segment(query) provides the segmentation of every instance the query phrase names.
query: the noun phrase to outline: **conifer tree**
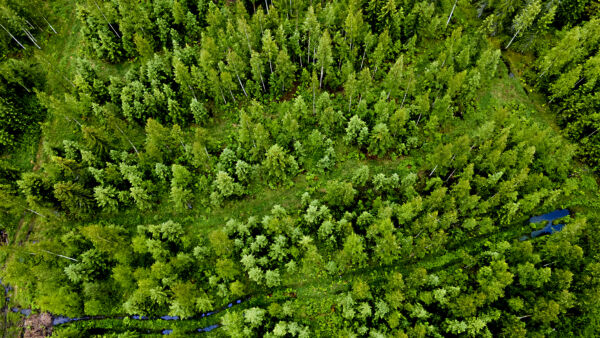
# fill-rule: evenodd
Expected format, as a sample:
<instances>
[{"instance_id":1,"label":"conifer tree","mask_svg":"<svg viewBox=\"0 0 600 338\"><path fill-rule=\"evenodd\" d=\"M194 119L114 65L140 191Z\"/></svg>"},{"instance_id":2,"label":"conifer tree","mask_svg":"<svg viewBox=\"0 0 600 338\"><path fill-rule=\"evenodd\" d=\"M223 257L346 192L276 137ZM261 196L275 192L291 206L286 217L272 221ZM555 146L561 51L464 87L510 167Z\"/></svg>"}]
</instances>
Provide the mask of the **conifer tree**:
<instances>
[{"instance_id":1,"label":"conifer tree","mask_svg":"<svg viewBox=\"0 0 600 338\"><path fill-rule=\"evenodd\" d=\"M324 70L326 69L328 70L330 66L333 61L332 54L331 39L327 30L325 30L320 39L316 56L318 61L317 65L320 69L319 88L322 88Z\"/></svg>"},{"instance_id":2,"label":"conifer tree","mask_svg":"<svg viewBox=\"0 0 600 338\"><path fill-rule=\"evenodd\" d=\"M270 184L278 184L286 180L298 170L298 166L293 156L288 154L278 145L276 144L267 149L266 156L262 163L263 169Z\"/></svg>"},{"instance_id":3,"label":"conifer tree","mask_svg":"<svg viewBox=\"0 0 600 338\"><path fill-rule=\"evenodd\" d=\"M513 21L513 29L515 33L505 48L508 49L518 34L530 28L539 13L541 9L541 0L532 0L516 15Z\"/></svg>"}]
</instances>

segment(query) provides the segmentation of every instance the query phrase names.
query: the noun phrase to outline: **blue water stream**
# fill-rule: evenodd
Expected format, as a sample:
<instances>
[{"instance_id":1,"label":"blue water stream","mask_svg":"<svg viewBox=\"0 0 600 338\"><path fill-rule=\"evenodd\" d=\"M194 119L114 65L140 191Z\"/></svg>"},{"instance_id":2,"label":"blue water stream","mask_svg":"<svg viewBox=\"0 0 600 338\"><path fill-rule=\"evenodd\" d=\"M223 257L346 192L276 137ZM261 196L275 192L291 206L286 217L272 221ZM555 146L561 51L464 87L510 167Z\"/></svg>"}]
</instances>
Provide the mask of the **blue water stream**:
<instances>
[{"instance_id":1,"label":"blue water stream","mask_svg":"<svg viewBox=\"0 0 600 338\"><path fill-rule=\"evenodd\" d=\"M95 320L102 319L108 319L112 317L96 316L88 316L71 318L66 316L62 316L52 316L53 320L52 321L53 326L64 324L77 321ZM150 318L146 316L133 315L128 317L133 320L158 320L158 319L167 321L186 320L181 318L178 316L170 316L166 315L155 318ZM220 312L235 305L242 303L242 299L239 299L234 302L230 303L226 306L218 310L203 313L198 317L202 318L210 316ZM32 309L21 309L13 306L10 311L15 313L19 313L27 317L32 313ZM9 292L12 288L2 283L0 278L0 283L3 287L5 292L5 298L7 304L10 301ZM215 324L207 327L197 329L198 332L208 332L217 328L221 325ZM173 330L169 329L165 329L160 332L164 335L172 334ZM117 319L123 319L126 317L117 317Z\"/></svg>"},{"instance_id":2,"label":"blue water stream","mask_svg":"<svg viewBox=\"0 0 600 338\"><path fill-rule=\"evenodd\" d=\"M547 221L548 223L544 228L531 232L530 236L525 236L521 237L521 241L531 238L533 239L542 235L551 234L562 230L565 224L553 224L554 219L555 220L569 215L570 213L568 209L559 209L549 213L538 216L531 217L529 221L531 223L539 223L543 221Z\"/></svg>"},{"instance_id":3,"label":"blue water stream","mask_svg":"<svg viewBox=\"0 0 600 338\"><path fill-rule=\"evenodd\" d=\"M569 215L569 210L566 209L558 210L539 216L530 217L529 223L538 223L544 221L548 221L549 222L543 229L531 232L531 238L535 238L541 235L548 234L552 234L563 229L564 224L559 224L553 225L553 221L566 216ZM98 319L111 318L109 317L89 317L91 316L71 318L64 316L53 316L53 325L59 325L77 321L93 320ZM163 316L156 318L151 318L144 316L135 315L128 317L133 320L154 320L159 319L167 321L176 320L184 320L177 316ZM242 300L237 300L237 301L230 303L225 307L219 310L204 313L200 315L201 318L208 317L242 302ZM32 309L21 309L13 306L10 311L28 316L32 313ZM3 284L0 278L0 283L3 287L5 292L5 297L7 304L10 299L8 294L12 287ZM197 329L198 332L208 332L219 327L218 323L204 328ZM163 336L170 334L174 331L170 329L166 329L162 331ZM530 238L527 236L523 236L520 240L524 240ZM117 317L117 319L123 319L126 317Z\"/></svg>"}]
</instances>

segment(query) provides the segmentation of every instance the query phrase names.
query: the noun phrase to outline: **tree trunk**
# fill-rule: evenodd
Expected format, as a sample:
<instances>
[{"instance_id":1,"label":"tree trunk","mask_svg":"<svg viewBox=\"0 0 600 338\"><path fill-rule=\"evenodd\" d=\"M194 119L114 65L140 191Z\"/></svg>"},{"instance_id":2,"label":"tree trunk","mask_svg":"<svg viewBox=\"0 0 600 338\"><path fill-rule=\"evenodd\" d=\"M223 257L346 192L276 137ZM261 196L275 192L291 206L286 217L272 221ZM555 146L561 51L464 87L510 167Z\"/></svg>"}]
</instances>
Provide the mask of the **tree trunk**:
<instances>
[{"instance_id":1,"label":"tree trunk","mask_svg":"<svg viewBox=\"0 0 600 338\"><path fill-rule=\"evenodd\" d=\"M244 87L238 74L237 73L236 71L236 76L241 87L246 97L248 97L248 96L247 92L246 92Z\"/></svg>"},{"instance_id":2,"label":"tree trunk","mask_svg":"<svg viewBox=\"0 0 600 338\"><path fill-rule=\"evenodd\" d=\"M132 147L138 156L139 158L139 153L136 147L135 146L131 141L126 135L120 127L115 123L115 126L119 131L127 140L128 142Z\"/></svg>"},{"instance_id":3,"label":"tree trunk","mask_svg":"<svg viewBox=\"0 0 600 338\"><path fill-rule=\"evenodd\" d=\"M249 49L249 52L251 55L252 51L252 50L250 42L247 31L246 30L244 26L244 31L246 38Z\"/></svg>"},{"instance_id":4,"label":"tree trunk","mask_svg":"<svg viewBox=\"0 0 600 338\"><path fill-rule=\"evenodd\" d=\"M70 83L73 88L76 88L75 84L64 75L64 72L60 72L54 69L54 68L50 62L46 61L46 62L50 68L57 73L61 73L60 74L64 80L65 78L65 80Z\"/></svg>"},{"instance_id":5,"label":"tree trunk","mask_svg":"<svg viewBox=\"0 0 600 338\"><path fill-rule=\"evenodd\" d=\"M307 54L307 65L310 64L310 51L311 53L310 48L310 33L309 31L308 37Z\"/></svg>"},{"instance_id":6,"label":"tree trunk","mask_svg":"<svg viewBox=\"0 0 600 338\"><path fill-rule=\"evenodd\" d=\"M590 137L597 133L599 130L600 132L600 128L597 129L591 133L586 136L586 137Z\"/></svg>"},{"instance_id":7,"label":"tree trunk","mask_svg":"<svg viewBox=\"0 0 600 338\"><path fill-rule=\"evenodd\" d=\"M364 69L363 68L364 62L366 51L366 46L365 49L364 49L362 57L360 70Z\"/></svg>"},{"instance_id":8,"label":"tree trunk","mask_svg":"<svg viewBox=\"0 0 600 338\"><path fill-rule=\"evenodd\" d=\"M43 18L55 34L58 34L51 24L48 22L46 18L42 16Z\"/></svg>"},{"instance_id":9,"label":"tree trunk","mask_svg":"<svg viewBox=\"0 0 600 338\"><path fill-rule=\"evenodd\" d=\"M220 89L220 91L223 101L224 99L224 104L227 104L227 101L226 100L222 89Z\"/></svg>"},{"instance_id":10,"label":"tree trunk","mask_svg":"<svg viewBox=\"0 0 600 338\"><path fill-rule=\"evenodd\" d=\"M41 217L45 218L47 217L43 215L34 210L28 208L24 209L35 214Z\"/></svg>"},{"instance_id":11,"label":"tree trunk","mask_svg":"<svg viewBox=\"0 0 600 338\"><path fill-rule=\"evenodd\" d=\"M77 119L71 118L65 116L65 118L69 121L73 120L80 128L83 128L83 126Z\"/></svg>"},{"instance_id":12,"label":"tree trunk","mask_svg":"<svg viewBox=\"0 0 600 338\"><path fill-rule=\"evenodd\" d=\"M517 31L508 44L505 48L506 49L508 49L510 45L511 45L513 41L520 32L522 30L520 29L518 30Z\"/></svg>"},{"instance_id":13,"label":"tree trunk","mask_svg":"<svg viewBox=\"0 0 600 338\"><path fill-rule=\"evenodd\" d=\"M21 82L16 82L29 93L31 93L29 89L22 84Z\"/></svg>"},{"instance_id":14,"label":"tree trunk","mask_svg":"<svg viewBox=\"0 0 600 338\"><path fill-rule=\"evenodd\" d=\"M30 26L30 28L34 29L32 28L36 28L27 20L24 21Z\"/></svg>"},{"instance_id":15,"label":"tree trunk","mask_svg":"<svg viewBox=\"0 0 600 338\"><path fill-rule=\"evenodd\" d=\"M349 114L351 112L351 108L352 96L350 96L349 101Z\"/></svg>"},{"instance_id":16,"label":"tree trunk","mask_svg":"<svg viewBox=\"0 0 600 338\"><path fill-rule=\"evenodd\" d=\"M30 40L37 48L41 50L41 47L36 43L36 39L27 31L28 30L22 29L26 34Z\"/></svg>"},{"instance_id":17,"label":"tree trunk","mask_svg":"<svg viewBox=\"0 0 600 338\"><path fill-rule=\"evenodd\" d=\"M25 20L26 22L32 29L35 28L40 29L38 30L42 31L37 25L36 23L35 27L31 22L30 23L27 19Z\"/></svg>"},{"instance_id":18,"label":"tree trunk","mask_svg":"<svg viewBox=\"0 0 600 338\"><path fill-rule=\"evenodd\" d=\"M12 40L13 38L23 49L27 49L15 38L17 37L14 37L1 23L0 26L1 27L11 36Z\"/></svg>"},{"instance_id":19,"label":"tree trunk","mask_svg":"<svg viewBox=\"0 0 600 338\"><path fill-rule=\"evenodd\" d=\"M405 90L404 96L401 104L401 108L403 107L407 94L408 89L408 85L407 88Z\"/></svg>"},{"instance_id":20,"label":"tree trunk","mask_svg":"<svg viewBox=\"0 0 600 338\"><path fill-rule=\"evenodd\" d=\"M452 9L450 14L446 23L446 28L449 23L452 17L454 11L457 4L457 0L455 0L455 2Z\"/></svg>"},{"instance_id":21,"label":"tree trunk","mask_svg":"<svg viewBox=\"0 0 600 338\"><path fill-rule=\"evenodd\" d=\"M264 92L266 92L266 89L262 75L263 74L260 74L260 78Z\"/></svg>"},{"instance_id":22,"label":"tree trunk","mask_svg":"<svg viewBox=\"0 0 600 338\"><path fill-rule=\"evenodd\" d=\"M198 100L197 99L195 92L192 87L188 84L188 87L192 93L194 97L194 99Z\"/></svg>"},{"instance_id":23,"label":"tree trunk","mask_svg":"<svg viewBox=\"0 0 600 338\"><path fill-rule=\"evenodd\" d=\"M30 34L29 30L25 28L22 28L22 30L32 42L37 42L37 40L34 36Z\"/></svg>"},{"instance_id":24,"label":"tree trunk","mask_svg":"<svg viewBox=\"0 0 600 338\"><path fill-rule=\"evenodd\" d=\"M552 67L555 61L556 60L553 60L549 67L541 73L538 77L539 78L543 76L550 68L551 67Z\"/></svg>"},{"instance_id":25,"label":"tree trunk","mask_svg":"<svg viewBox=\"0 0 600 338\"><path fill-rule=\"evenodd\" d=\"M319 87L321 90L322 86L322 82L324 71L324 67L322 64L321 68L320 81L320 87Z\"/></svg>"},{"instance_id":26,"label":"tree trunk","mask_svg":"<svg viewBox=\"0 0 600 338\"><path fill-rule=\"evenodd\" d=\"M456 167L446 179L445 182L446 182L452 177L456 170Z\"/></svg>"},{"instance_id":27,"label":"tree trunk","mask_svg":"<svg viewBox=\"0 0 600 338\"><path fill-rule=\"evenodd\" d=\"M78 260L70 257L58 254L55 253L47 250L40 249L40 251L45 252L50 254L55 255L62 258L68 259L73 261L78 262Z\"/></svg>"},{"instance_id":28,"label":"tree trunk","mask_svg":"<svg viewBox=\"0 0 600 338\"><path fill-rule=\"evenodd\" d=\"M56 71L50 62L46 61L46 62L50 68L56 72L56 73L60 73L63 78L64 79L68 82L70 83L73 88L76 88L75 84L64 75L64 72L62 72Z\"/></svg>"},{"instance_id":29,"label":"tree trunk","mask_svg":"<svg viewBox=\"0 0 600 338\"><path fill-rule=\"evenodd\" d=\"M94 2L96 6L105 20L108 24L112 30L118 38L122 38L121 37L112 25L108 20L100 8L96 1L97 0L94 0Z\"/></svg>"},{"instance_id":30,"label":"tree trunk","mask_svg":"<svg viewBox=\"0 0 600 338\"><path fill-rule=\"evenodd\" d=\"M313 116L316 112L316 92L314 84L312 87L313 87Z\"/></svg>"},{"instance_id":31,"label":"tree trunk","mask_svg":"<svg viewBox=\"0 0 600 338\"><path fill-rule=\"evenodd\" d=\"M437 169L438 165L436 165L430 173L429 176L430 178L431 176L435 171Z\"/></svg>"}]
</instances>

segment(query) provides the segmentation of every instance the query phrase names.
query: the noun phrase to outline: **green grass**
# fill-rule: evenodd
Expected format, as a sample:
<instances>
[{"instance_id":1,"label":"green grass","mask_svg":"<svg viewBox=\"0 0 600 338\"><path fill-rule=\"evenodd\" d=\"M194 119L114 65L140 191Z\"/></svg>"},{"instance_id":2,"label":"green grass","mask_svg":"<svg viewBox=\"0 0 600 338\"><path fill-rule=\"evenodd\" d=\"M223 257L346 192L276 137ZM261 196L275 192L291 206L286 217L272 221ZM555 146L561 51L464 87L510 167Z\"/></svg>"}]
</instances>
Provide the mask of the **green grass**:
<instances>
[{"instance_id":1,"label":"green grass","mask_svg":"<svg viewBox=\"0 0 600 338\"><path fill-rule=\"evenodd\" d=\"M36 51L36 58L41 64L45 66L48 72L48 86L47 91L51 93L58 93L68 89L72 86L63 76L72 79L72 69L80 43L80 23L76 16L76 4L70 1L62 0L49 3L50 9L53 14L49 19L58 34L55 34L48 28L50 35L47 41L43 45L42 50Z\"/></svg>"},{"instance_id":2,"label":"green grass","mask_svg":"<svg viewBox=\"0 0 600 338\"><path fill-rule=\"evenodd\" d=\"M481 89L478 104L479 110L484 111L492 111L501 108L508 102L514 102L525 105L526 107L534 109L534 107L525 90L520 82L518 77L510 78L508 74L508 69L502 61L498 67L496 78L492 79L486 88Z\"/></svg>"}]
</instances>

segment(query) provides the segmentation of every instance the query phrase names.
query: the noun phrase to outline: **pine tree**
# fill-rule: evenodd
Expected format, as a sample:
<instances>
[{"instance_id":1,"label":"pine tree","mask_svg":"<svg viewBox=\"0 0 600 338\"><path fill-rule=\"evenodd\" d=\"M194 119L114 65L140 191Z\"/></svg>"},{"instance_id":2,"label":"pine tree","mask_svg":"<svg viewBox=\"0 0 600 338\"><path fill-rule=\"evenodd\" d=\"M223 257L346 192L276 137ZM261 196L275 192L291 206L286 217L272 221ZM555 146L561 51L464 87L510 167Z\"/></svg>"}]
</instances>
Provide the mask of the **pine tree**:
<instances>
[{"instance_id":1,"label":"pine tree","mask_svg":"<svg viewBox=\"0 0 600 338\"><path fill-rule=\"evenodd\" d=\"M197 99L193 98L190 103L190 107L189 108L192 115L194 119L194 122L199 125L203 125L206 124L208 117L208 112L203 103L199 102Z\"/></svg>"},{"instance_id":2,"label":"pine tree","mask_svg":"<svg viewBox=\"0 0 600 338\"><path fill-rule=\"evenodd\" d=\"M192 76L190 73L189 67L185 65L181 59L175 56L174 56L172 61L173 65L173 71L175 82L179 84L180 91L184 96L185 100L184 102L192 98L197 100L196 94L192 87L193 83Z\"/></svg>"},{"instance_id":3,"label":"pine tree","mask_svg":"<svg viewBox=\"0 0 600 338\"><path fill-rule=\"evenodd\" d=\"M244 86L242 82L242 78L244 78L246 73L245 69L247 64L234 50L229 50L226 58L228 65L235 75L241 88L247 98L248 95Z\"/></svg>"},{"instance_id":4,"label":"pine tree","mask_svg":"<svg viewBox=\"0 0 600 338\"><path fill-rule=\"evenodd\" d=\"M134 35L134 41L138 54L144 58L144 59L148 59L149 58L153 55L154 49L150 41L143 36L143 35L136 32Z\"/></svg>"},{"instance_id":5,"label":"pine tree","mask_svg":"<svg viewBox=\"0 0 600 338\"><path fill-rule=\"evenodd\" d=\"M82 218L88 215L93 209L93 203L92 194L85 187L78 183L70 181L66 182L59 182L54 185L54 196L61 204L64 210L68 211L70 215L76 218Z\"/></svg>"},{"instance_id":6,"label":"pine tree","mask_svg":"<svg viewBox=\"0 0 600 338\"><path fill-rule=\"evenodd\" d=\"M356 3L351 3L348 7L348 13L344 22L344 29L346 33L349 40L351 54L354 49L354 45L360 40L364 29L363 24L364 26L363 20L362 9L356 9Z\"/></svg>"},{"instance_id":7,"label":"pine tree","mask_svg":"<svg viewBox=\"0 0 600 338\"><path fill-rule=\"evenodd\" d=\"M386 154L388 150L392 147L394 143L389 131L387 125L383 123L378 123L380 124L375 125L373 129L370 134L369 153L374 154L372 155L382 156Z\"/></svg>"},{"instance_id":8,"label":"pine tree","mask_svg":"<svg viewBox=\"0 0 600 338\"><path fill-rule=\"evenodd\" d=\"M263 169L265 172L267 179L270 184L278 184L289 179L290 176L295 174L298 169L298 165L292 155L287 155L283 148L276 144L267 149L266 156L262 163Z\"/></svg>"},{"instance_id":9,"label":"pine tree","mask_svg":"<svg viewBox=\"0 0 600 338\"><path fill-rule=\"evenodd\" d=\"M353 97L357 95L359 92L358 83L356 79L356 74L353 72L349 74L347 79L344 85L344 89L349 101L348 107L348 111L350 114L352 107L352 101Z\"/></svg>"},{"instance_id":10,"label":"pine tree","mask_svg":"<svg viewBox=\"0 0 600 338\"><path fill-rule=\"evenodd\" d=\"M515 17L513 21L513 29L515 33L505 48L508 49L518 34L530 28L539 13L541 9L541 0L531 0Z\"/></svg>"},{"instance_id":11,"label":"pine tree","mask_svg":"<svg viewBox=\"0 0 600 338\"><path fill-rule=\"evenodd\" d=\"M263 34L262 41L262 51L268 60L271 74L273 74L274 70L273 66L272 61L277 56L278 52L278 48L276 43L273 39L271 35L271 31L268 29L266 29Z\"/></svg>"},{"instance_id":12,"label":"pine tree","mask_svg":"<svg viewBox=\"0 0 600 338\"><path fill-rule=\"evenodd\" d=\"M356 114L350 120L346 128L346 135L344 136L344 140L346 144L355 144L362 145L366 143L369 132L366 123L360 119Z\"/></svg>"},{"instance_id":13,"label":"pine tree","mask_svg":"<svg viewBox=\"0 0 600 338\"><path fill-rule=\"evenodd\" d=\"M325 30L320 39L316 56L318 61L317 65L320 69L319 88L322 88L324 70L329 70L330 66L333 61L332 54L331 39L327 30Z\"/></svg>"},{"instance_id":14,"label":"pine tree","mask_svg":"<svg viewBox=\"0 0 600 338\"><path fill-rule=\"evenodd\" d=\"M143 211L152 208L152 199L149 193L147 188L141 185L136 186L132 186L130 189L131 196L135 202L138 209Z\"/></svg>"},{"instance_id":15,"label":"pine tree","mask_svg":"<svg viewBox=\"0 0 600 338\"><path fill-rule=\"evenodd\" d=\"M352 183L335 181L328 181L326 188L325 202L326 200L330 205L334 206L343 207L348 207L352 203L354 199L357 191L353 188Z\"/></svg>"},{"instance_id":16,"label":"pine tree","mask_svg":"<svg viewBox=\"0 0 600 338\"><path fill-rule=\"evenodd\" d=\"M286 49L283 49L278 52L276 63L277 64L276 73L276 84L281 84L282 93L285 92L286 87L290 88L292 83L294 79L295 65L291 61L288 54ZM280 86L274 86L277 88Z\"/></svg>"},{"instance_id":17,"label":"pine tree","mask_svg":"<svg viewBox=\"0 0 600 338\"><path fill-rule=\"evenodd\" d=\"M105 210L111 212L117 210L118 204L117 195L117 191L114 187L109 185L110 186L98 186L94 188L94 197L99 206Z\"/></svg>"},{"instance_id":18,"label":"pine tree","mask_svg":"<svg viewBox=\"0 0 600 338\"><path fill-rule=\"evenodd\" d=\"M180 211L191 208L191 202L193 195L190 186L192 179L191 173L184 167L177 164L173 164L172 169L172 177L170 195L170 199L174 204L176 209Z\"/></svg>"},{"instance_id":19,"label":"pine tree","mask_svg":"<svg viewBox=\"0 0 600 338\"><path fill-rule=\"evenodd\" d=\"M261 58L260 54L254 51L251 52L251 57L250 62L252 75L255 82L260 83L261 86L263 91L266 92L266 88L265 83L263 76L264 72L264 66L263 61Z\"/></svg>"},{"instance_id":20,"label":"pine tree","mask_svg":"<svg viewBox=\"0 0 600 338\"><path fill-rule=\"evenodd\" d=\"M313 54L315 49L316 42L315 41L320 31L320 25L312 6L310 6L306 15L305 21L303 23L302 27L306 35L305 40L307 44L306 51L307 61L307 65L310 64L311 54Z\"/></svg>"},{"instance_id":21,"label":"pine tree","mask_svg":"<svg viewBox=\"0 0 600 338\"><path fill-rule=\"evenodd\" d=\"M390 50L391 41L389 36L389 32L387 30L380 34L378 39L378 43L373 53L373 57L372 64L374 67L373 75L374 73L374 78L377 78L377 74L379 69L383 64L386 59L388 54Z\"/></svg>"},{"instance_id":22,"label":"pine tree","mask_svg":"<svg viewBox=\"0 0 600 338\"><path fill-rule=\"evenodd\" d=\"M400 83L402 82L404 69L404 62L403 55L401 55L390 69L387 75L384 80L384 85L387 91L387 100L391 97L397 97Z\"/></svg>"},{"instance_id":23,"label":"pine tree","mask_svg":"<svg viewBox=\"0 0 600 338\"><path fill-rule=\"evenodd\" d=\"M363 267L366 263L367 259L367 255L365 251L364 244L364 239L359 235L353 232L347 236L344 242L343 249L339 254L339 258L342 264L348 267L359 268Z\"/></svg>"}]
</instances>

